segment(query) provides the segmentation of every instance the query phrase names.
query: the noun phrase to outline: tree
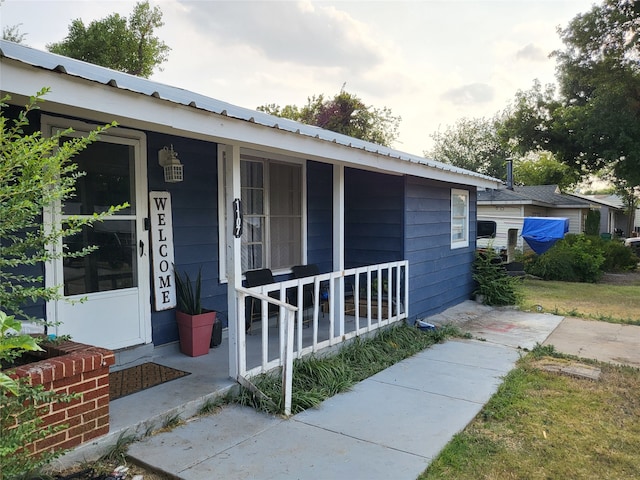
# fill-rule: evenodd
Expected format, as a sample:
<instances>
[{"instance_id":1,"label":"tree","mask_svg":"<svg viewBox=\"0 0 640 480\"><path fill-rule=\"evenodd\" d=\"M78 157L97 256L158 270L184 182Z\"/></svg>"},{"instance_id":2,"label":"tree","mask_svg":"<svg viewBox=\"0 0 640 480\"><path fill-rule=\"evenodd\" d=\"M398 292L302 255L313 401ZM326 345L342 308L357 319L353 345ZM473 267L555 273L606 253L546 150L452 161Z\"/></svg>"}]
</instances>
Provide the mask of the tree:
<instances>
[{"instance_id":1,"label":"tree","mask_svg":"<svg viewBox=\"0 0 640 480\"><path fill-rule=\"evenodd\" d=\"M561 190L565 190L577 184L580 180L580 175L568 166L556 160L551 152L541 152L529 155L514 162L514 182L519 185L558 185Z\"/></svg>"},{"instance_id":2,"label":"tree","mask_svg":"<svg viewBox=\"0 0 640 480\"><path fill-rule=\"evenodd\" d=\"M270 104L257 107L257 110L310 125L314 125L325 129L389 147L398 138L398 129L401 117L393 115L390 109L385 106L381 109L365 105L363 101L355 95L344 91L344 85L340 92L330 99L326 98L323 94L313 96L308 98L307 105L300 107L293 105L288 105L281 107L275 104Z\"/></svg>"},{"instance_id":3,"label":"tree","mask_svg":"<svg viewBox=\"0 0 640 480\"><path fill-rule=\"evenodd\" d=\"M116 13L97 21L92 21L87 28L81 19L73 19L66 38L60 42L46 45L49 51L131 74L147 78L152 74L154 69L166 61L170 48L154 34L154 30L162 26L162 13L159 7L150 8L149 1L145 1L137 3L128 20Z\"/></svg>"},{"instance_id":4,"label":"tree","mask_svg":"<svg viewBox=\"0 0 640 480\"><path fill-rule=\"evenodd\" d=\"M41 275L29 275L28 269L61 256L83 256L94 248L72 253L55 253L50 247L64 237L79 232L83 225L89 225L126 206L111 207L108 212L84 219L74 217L61 228L43 224L42 209L49 208L61 213L60 203L74 195L76 178L81 174L71 158L93 141L109 126L97 128L86 136L67 140L71 130L66 130L45 138L37 131L33 132L29 124L30 113L37 109L37 104L48 90L44 88L15 116L6 115L8 96L0 100L0 217L0 366L1 370L24 352L41 350L34 337L18 333L22 325L17 316L27 317L22 310L26 302L61 298L58 287L45 287ZM65 426L57 425L42 428L42 407L74 399L74 395L45 391L42 385L33 385L26 379L16 380L0 370L0 478L22 478L63 453L62 449L31 455L29 445L58 431Z\"/></svg>"},{"instance_id":5,"label":"tree","mask_svg":"<svg viewBox=\"0 0 640 480\"><path fill-rule=\"evenodd\" d=\"M543 89L537 81L529 92L518 92L504 131L523 153L531 149L541 149L552 151L558 159L583 174L596 172L605 167L611 168L615 177L632 187L640 184L640 3L626 0L606 0L600 5L594 6L589 12L577 15L566 28L559 31L565 50L553 52L558 62L557 77L559 85L558 95L551 85Z\"/></svg>"},{"instance_id":6,"label":"tree","mask_svg":"<svg viewBox=\"0 0 640 480\"><path fill-rule=\"evenodd\" d=\"M60 132L48 138L44 138L39 131L29 134L29 113L37 109L37 103L49 89L43 89L31 100L14 121L4 115L7 98L0 100L1 115L0 122L0 222L0 309L21 319L33 320L23 311L25 304L39 300L51 300L60 298L59 287L44 287L42 276L25 273L31 267L38 266L61 256L76 257L86 255L91 249L72 252L56 253L49 248L63 238L79 232L84 225L91 224L121 209L124 205L110 208L105 214L98 214L85 218L71 218L61 229L45 225L42 220L42 212L46 209L55 207L74 195L76 179L83 173L77 171L77 164L71 161L72 157L96 139L105 127L99 128L85 136L62 142L71 131Z\"/></svg>"},{"instance_id":7,"label":"tree","mask_svg":"<svg viewBox=\"0 0 640 480\"><path fill-rule=\"evenodd\" d=\"M18 25L6 26L3 28L2 35L3 40L5 40L21 44L23 43L27 33L20 32L20 24L16 24Z\"/></svg>"},{"instance_id":8,"label":"tree","mask_svg":"<svg viewBox=\"0 0 640 480\"><path fill-rule=\"evenodd\" d=\"M456 122L453 126L448 126L444 132L439 131L431 135L435 143L431 151L425 152L425 156L430 157L436 160L497 178L506 179L506 162L511 156L511 150L501 139L498 133L502 122L501 117L498 115L491 119L481 118L464 118Z\"/></svg>"}]
</instances>

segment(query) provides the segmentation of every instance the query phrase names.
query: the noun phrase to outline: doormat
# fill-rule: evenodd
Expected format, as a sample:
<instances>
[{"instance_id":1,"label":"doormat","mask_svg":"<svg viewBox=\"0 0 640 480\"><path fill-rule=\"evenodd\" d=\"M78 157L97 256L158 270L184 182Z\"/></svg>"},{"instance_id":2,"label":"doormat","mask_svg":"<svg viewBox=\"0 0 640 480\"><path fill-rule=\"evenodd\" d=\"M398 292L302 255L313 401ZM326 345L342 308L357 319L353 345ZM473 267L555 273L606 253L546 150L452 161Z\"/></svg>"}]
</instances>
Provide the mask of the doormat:
<instances>
[{"instance_id":1,"label":"doormat","mask_svg":"<svg viewBox=\"0 0 640 480\"><path fill-rule=\"evenodd\" d=\"M114 372L109 374L109 397L111 401L169 381L189 375L191 373L154 363L149 362L143 364Z\"/></svg>"}]
</instances>

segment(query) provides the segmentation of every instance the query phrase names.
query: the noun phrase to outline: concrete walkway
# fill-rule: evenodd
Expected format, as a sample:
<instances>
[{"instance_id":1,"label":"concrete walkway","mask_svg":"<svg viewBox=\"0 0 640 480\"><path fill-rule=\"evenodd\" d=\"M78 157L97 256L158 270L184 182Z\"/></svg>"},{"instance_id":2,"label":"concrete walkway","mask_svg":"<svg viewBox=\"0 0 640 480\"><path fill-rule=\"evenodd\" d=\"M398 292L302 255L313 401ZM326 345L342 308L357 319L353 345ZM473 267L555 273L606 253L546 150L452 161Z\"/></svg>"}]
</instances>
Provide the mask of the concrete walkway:
<instances>
[{"instance_id":1,"label":"concrete walkway","mask_svg":"<svg viewBox=\"0 0 640 480\"><path fill-rule=\"evenodd\" d=\"M566 317L547 339L544 344L554 345L556 350L563 353L610 363L619 364L640 368L640 326L616 324L605 322Z\"/></svg>"},{"instance_id":2,"label":"concrete walkway","mask_svg":"<svg viewBox=\"0 0 640 480\"><path fill-rule=\"evenodd\" d=\"M434 346L359 383L351 391L329 398L316 409L310 409L287 420L234 405L226 406L217 414L195 418L169 432L158 434L131 445L128 452L135 460L184 479L232 478L237 479L415 479L450 440L472 420L497 389L503 378L514 366L522 351L544 342L563 319L555 315L524 313L510 309L494 309L471 302L464 303L428 320L434 323L455 323L474 336L474 340L453 340Z\"/></svg>"}]
</instances>

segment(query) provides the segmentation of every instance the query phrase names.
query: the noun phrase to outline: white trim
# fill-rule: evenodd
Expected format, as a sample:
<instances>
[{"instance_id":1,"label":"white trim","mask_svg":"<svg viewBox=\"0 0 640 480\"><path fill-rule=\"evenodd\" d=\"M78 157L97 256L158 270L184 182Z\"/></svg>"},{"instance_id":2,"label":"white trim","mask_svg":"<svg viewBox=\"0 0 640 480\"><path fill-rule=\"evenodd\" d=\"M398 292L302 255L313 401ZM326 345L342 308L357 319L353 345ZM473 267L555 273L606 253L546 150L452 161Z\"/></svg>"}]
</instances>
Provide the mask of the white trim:
<instances>
[{"instance_id":1,"label":"white trim","mask_svg":"<svg viewBox=\"0 0 640 480\"><path fill-rule=\"evenodd\" d=\"M289 155L327 163L341 162L347 166L392 174L404 174L446 182L475 186L479 188L501 188L501 181L448 165L395 151L385 154L388 149L382 147L383 153L374 152L321 139L218 114L203 109L154 97L150 94L134 92L78 77L31 66L18 60L1 58L3 74L2 91L16 95L31 96L45 85L51 86L51 91L46 97L46 107L49 111L107 122L114 120L131 127L214 142L258 149L264 152Z\"/></svg>"},{"instance_id":2,"label":"white trim","mask_svg":"<svg viewBox=\"0 0 640 480\"><path fill-rule=\"evenodd\" d=\"M307 161L303 159L290 157L285 155L277 155L250 149L240 148L240 160L259 161L265 165L264 176L265 199L269 197L269 181L270 169L265 167L271 162L296 165L300 167L301 181L301 258L300 262L304 265L307 261L308 230L307 225ZM218 199L219 249L219 278L221 283L227 283L226 247L225 216L225 208L226 202L225 193L225 184L226 178L224 168L224 144L218 144ZM270 251L270 222L266 221L265 225L264 254L266 259ZM290 268L285 268L272 271L274 275L280 275L292 273ZM270 202L266 201L264 216L268 219L270 215L269 209ZM239 170L236 175L240 176Z\"/></svg>"},{"instance_id":3,"label":"white trim","mask_svg":"<svg viewBox=\"0 0 640 480\"><path fill-rule=\"evenodd\" d=\"M219 281L222 283L227 283L227 250L226 252L227 238L226 231L227 227L225 211L226 201L225 195L226 193L225 150L225 146L221 144L217 144L217 159L218 185L217 189L218 197L218 211L217 215L218 221L218 249Z\"/></svg>"},{"instance_id":4,"label":"white trim","mask_svg":"<svg viewBox=\"0 0 640 480\"><path fill-rule=\"evenodd\" d=\"M451 196L450 203L451 207L450 216L451 238L451 249L465 248L469 246L469 225L470 221L469 216L469 210L470 194L468 190L456 189L451 189ZM464 239L460 240L454 241L453 237L454 209L453 201L456 196L463 196L465 199L465 212Z\"/></svg>"},{"instance_id":5,"label":"white trim","mask_svg":"<svg viewBox=\"0 0 640 480\"><path fill-rule=\"evenodd\" d=\"M149 344L152 340L150 291L149 264L149 234L144 228L144 220L148 214L147 161L147 147L146 134L142 132L118 127L112 127L107 132L99 135L99 141L121 145L127 145L134 148L136 203L136 210L135 215L118 215L118 220L136 220L136 235L137 241L141 240L146 244L142 257L136 255L138 262L138 283L137 288L139 292L138 313L140 321L142 341ZM73 128L73 133L69 136L79 136L95 129L99 125L91 123L43 114L41 118L40 130L44 136L50 136L55 129L62 129ZM63 279L60 260L45 264L45 286L63 285ZM57 302L51 301L46 303L47 322L58 322L64 320L57 318ZM62 220L54 217L52 209L44 213L44 223L51 225ZM57 245L53 246L54 250L62 249L62 238ZM100 295L99 292L90 295ZM78 298L87 297L83 295Z\"/></svg>"}]
</instances>

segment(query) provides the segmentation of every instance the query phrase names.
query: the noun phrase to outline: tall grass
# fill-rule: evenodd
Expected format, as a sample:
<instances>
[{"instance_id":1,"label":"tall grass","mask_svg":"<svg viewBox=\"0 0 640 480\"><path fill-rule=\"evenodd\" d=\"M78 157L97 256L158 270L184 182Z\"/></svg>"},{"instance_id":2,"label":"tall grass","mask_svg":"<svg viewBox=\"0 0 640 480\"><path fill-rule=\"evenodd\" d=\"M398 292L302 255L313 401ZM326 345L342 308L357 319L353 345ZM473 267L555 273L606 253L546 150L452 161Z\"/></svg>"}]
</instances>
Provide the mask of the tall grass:
<instances>
[{"instance_id":1,"label":"tall grass","mask_svg":"<svg viewBox=\"0 0 640 480\"><path fill-rule=\"evenodd\" d=\"M330 356L310 356L294 361L292 408L294 414L318 405L324 400L338 393L346 391L355 384L396 363L448 338L463 335L457 328L450 326L443 326L431 331L425 331L402 324L378 332L374 337L368 339L359 337L341 348L337 354ZM233 400L238 403L250 406L274 414L283 413L281 382L280 376L278 372L257 376L252 381L271 401L266 401L245 388L241 388L239 395Z\"/></svg>"}]
</instances>

